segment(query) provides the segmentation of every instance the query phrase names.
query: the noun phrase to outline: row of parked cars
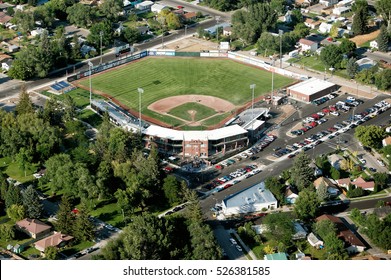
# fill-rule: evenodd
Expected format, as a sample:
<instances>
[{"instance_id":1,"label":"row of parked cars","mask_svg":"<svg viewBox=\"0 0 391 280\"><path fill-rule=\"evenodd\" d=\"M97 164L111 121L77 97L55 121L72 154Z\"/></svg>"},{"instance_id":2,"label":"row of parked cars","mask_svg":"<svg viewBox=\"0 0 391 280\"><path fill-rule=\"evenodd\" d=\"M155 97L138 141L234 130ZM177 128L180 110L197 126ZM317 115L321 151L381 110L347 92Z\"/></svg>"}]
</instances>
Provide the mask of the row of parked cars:
<instances>
[{"instance_id":1,"label":"row of parked cars","mask_svg":"<svg viewBox=\"0 0 391 280\"><path fill-rule=\"evenodd\" d=\"M340 112L348 112L351 108L363 103L364 102L353 97L349 97L344 101L338 101L335 105L331 105L327 108L323 108L320 112L313 114L304 120L304 125L301 129L291 131L292 134L297 136L305 133L309 130L328 121L323 117L327 114L338 116L340 115Z\"/></svg>"},{"instance_id":2,"label":"row of parked cars","mask_svg":"<svg viewBox=\"0 0 391 280\"><path fill-rule=\"evenodd\" d=\"M312 103L318 106L328 101L337 97L338 95L336 93L332 93L328 95L317 99L312 101Z\"/></svg>"},{"instance_id":3,"label":"row of parked cars","mask_svg":"<svg viewBox=\"0 0 391 280\"><path fill-rule=\"evenodd\" d=\"M359 125L369 120L379 114L384 112L390 108L391 108L391 104L385 101L380 101L372 107L366 109L362 112L358 114L352 115L346 120L337 123L333 126L327 129L311 135L302 141L295 143L292 145L288 145L283 149L279 148L273 156L278 158L289 153L288 158L291 158L297 155L301 150L305 151L313 148L323 142L322 138L328 135L327 139L332 139L340 134L358 126ZM343 143L340 140L339 143Z\"/></svg>"}]
</instances>

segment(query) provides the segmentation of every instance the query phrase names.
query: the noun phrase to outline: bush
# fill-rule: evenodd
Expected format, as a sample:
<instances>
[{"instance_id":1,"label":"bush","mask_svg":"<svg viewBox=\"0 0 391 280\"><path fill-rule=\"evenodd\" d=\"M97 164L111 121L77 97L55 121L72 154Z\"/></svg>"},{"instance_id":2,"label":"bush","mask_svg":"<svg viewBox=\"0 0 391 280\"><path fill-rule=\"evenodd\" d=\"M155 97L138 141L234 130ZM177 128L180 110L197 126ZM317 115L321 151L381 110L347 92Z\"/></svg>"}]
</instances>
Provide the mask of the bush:
<instances>
[{"instance_id":1,"label":"bush","mask_svg":"<svg viewBox=\"0 0 391 280\"><path fill-rule=\"evenodd\" d=\"M348 190L347 195L349 198L360 197L364 195L365 195L365 191L361 188L356 188L352 190Z\"/></svg>"},{"instance_id":2,"label":"bush","mask_svg":"<svg viewBox=\"0 0 391 280\"><path fill-rule=\"evenodd\" d=\"M340 175L341 177L339 170L335 169L337 168L331 167L330 170L331 177L335 180L336 180L340 179Z\"/></svg>"}]
</instances>

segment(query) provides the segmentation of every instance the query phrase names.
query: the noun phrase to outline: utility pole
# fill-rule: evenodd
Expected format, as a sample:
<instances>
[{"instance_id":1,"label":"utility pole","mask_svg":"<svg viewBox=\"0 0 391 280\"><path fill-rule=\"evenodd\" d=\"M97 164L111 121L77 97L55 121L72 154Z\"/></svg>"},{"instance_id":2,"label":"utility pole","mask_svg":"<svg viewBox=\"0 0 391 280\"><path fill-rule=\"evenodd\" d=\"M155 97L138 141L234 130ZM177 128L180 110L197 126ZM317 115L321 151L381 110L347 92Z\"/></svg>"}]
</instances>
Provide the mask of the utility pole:
<instances>
[{"instance_id":1,"label":"utility pole","mask_svg":"<svg viewBox=\"0 0 391 280\"><path fill-rule=\"evenodd\" d=\"M142 121L141 117L142 119L141 108L141 96L143 92L144 94L144 92L143 88L138 88L139 98L139 122L140 136L142 133L141 134L142 125Z\"/></svg>"},{"instance_id":2,"label":"utility pole","mask_svg":"<svg viewBox=\"0 0 391 280\"><path fill-rule=\"evenodd\" d=\"M102 41L103 31L100 31L99 36L100 34L100 64L102 64Z\"/></svg>"},{"instance_id":3,"label":"utility pole","mask_svg":"<svg viewBox=\"0 0 391 280\"><path fill-rule=\"evenodd\" d=\"M187 24L185 24L185 38L187 35Z\"/></svg>"},{"instance_id":4,"label":"utility pole","mask_svg":"<svg viewBox=\"0 0 391 280\"><path fill-rule=\"evenodd\" d=\"M254 90L256 85L255 84L251 84L250 87L251 90L252 88L252 112L251 110L252 116L251 118L252 122L252 127L251 125L252 133L252 141L254 137L254 127L253 129L254 121Z\"/></svg>"},{"instance_id":5,"label":"utility pole","mask_svg":"<svg viewBox=\"0 0 391 280\"><path fill-rule=\"evenodd\" d=\"M217 16L215 17L217 25L215 26L217 26L216 30L217 44L218 42L218 34L219 36L218 32L219 30L218 23L219 25L220 16Z\"/></svg>"},{"instance_id":6,"label":"utility pole","mask_svg":"<svg viewBox=\"0 0 391 280\"><path fill-rule=\"evenodd\" d=\"M92 73L92 69L93 65L91 61L88 61L89 71L89 78L90 94L90 107L92 104L92 83L91 79Z\"/></svg>"},{"instance_id":7,"label":"utility pole","mask_svg":"<svg viewBox=\"0 0 391 280\"><path fill-rule=\"evenodd\" d=\"M283 30L279 30L280 44L280 68L282 68L282 38Z\"/></svg>"}]
</instances>

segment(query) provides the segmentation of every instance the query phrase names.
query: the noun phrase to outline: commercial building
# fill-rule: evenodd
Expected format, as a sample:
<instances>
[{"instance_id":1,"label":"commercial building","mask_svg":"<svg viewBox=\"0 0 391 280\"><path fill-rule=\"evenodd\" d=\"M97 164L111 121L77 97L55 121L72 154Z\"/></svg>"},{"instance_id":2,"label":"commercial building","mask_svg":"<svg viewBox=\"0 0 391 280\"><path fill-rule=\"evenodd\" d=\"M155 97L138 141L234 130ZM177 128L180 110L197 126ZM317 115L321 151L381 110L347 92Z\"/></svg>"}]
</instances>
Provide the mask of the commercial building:
<instances>
[{"instance_id":1,"label":"commercial building","mask_svg":"<svg viewBox=\"0 0 391 280\"><path fill-rule=\"evenodd\" d=\"M278 204L276 199L270 191L265 188L264 182L260 183L250 187L230 196L222 201L222 211L225 216L228 216L240 214L245 214L255 212L259 212L266 209L268 210L277 208Z\"/></svg>"},{"instance_id":2,"label":"commercial building","mask_svg":"<svg viewBox=\"0 0 391 280\"><path fill-rule=\"evenodd\" d=\"M314 78L299 83L287 88L287 94L291 96L294 99L305 102L310 102L323 96L329 94L337 89L337 85L327 81Z\"/></svg>"}]
</instances>

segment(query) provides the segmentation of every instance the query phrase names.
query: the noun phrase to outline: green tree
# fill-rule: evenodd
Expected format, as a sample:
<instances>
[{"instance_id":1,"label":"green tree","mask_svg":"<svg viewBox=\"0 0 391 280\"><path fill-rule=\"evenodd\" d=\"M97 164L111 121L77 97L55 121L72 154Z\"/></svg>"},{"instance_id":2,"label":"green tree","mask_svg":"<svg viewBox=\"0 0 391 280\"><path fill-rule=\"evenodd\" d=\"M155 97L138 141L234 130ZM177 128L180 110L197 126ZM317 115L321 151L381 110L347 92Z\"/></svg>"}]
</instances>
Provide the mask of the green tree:
<instances>
[{"instance_id":1,"label":"green tree","mask_svg":"<svg viewBox=\"0 0 391 280\"><path fill-rule=\"evenodd\" d=\"M74 214L72 212L72 206L68 196L64 195L63 195L59 206L59 210L58 210L56 215L57 217L56 225L55 225L57 230L60 231L65 234L73 234L73 227L75 220Z\"/></svg>"},{"instance_id":2,"label":"green tree","mask_svg":"<svg viewBox=\"0 0 391 280\"><path fill-rule=\"evenodd\" d=\"M92 14L91 7L80 3L77 3L72 6L67 8L67 12L68 16L67 17L68 21L72 24L74 24L79 27L86 27L91 24L92 18ZM105 1L101 6L105 5ZM107 1L110 2L110 0Z\"/></svg>"},{"instance_id":3,"label":"green tree","mask_svg":"<svg viewBox=\"0 0 391 280\"><path fill-rule=\"evenodd\" d=\"M265 181L265 188L271 191L272 193L278 201L280 205L285 203L285 198L284 194L285 190L285 185L281 183L279 179L276 177L267 177Z\"/></svg>"},{"instance_id":4,"label":"green tree","mask_svg":"<svg viewBox=\"0 0 391 280\"><path fill-rule=\"evenodd\" d=\"M385 136L385 133L384 128L374 125L368 125L366 126L358 126L355 130L355 137L365 146L377 149L380 149L382 145L381 143Z\"/></svg>"},{"instance_id":5,"label":"green tree","mask_svg":"<svg viewBox=\"0 0 391 280\"><path fill-rule=\"evenodd\" d=\"M348 61L347 66L346 64L346 68L347 74L348 74L350 78L354 78L357 73L358 73L359 69L359 67L357 63L355 58L353 57L351 57Z\"/></svg>"},{"instance_id":6,"label":"green tree","mask_svg":"<svg viewBox=\"0 0 391 280\"><path fill-rule=\"evenodd\" d=\"M133 27L125 27L125 29L123 33L124 39L130 44L132 44L136 43L139 39L140 38L140 34L137 28Z\"/></svg>"},{"instance_id":7,"label":"green tree","mask_svg":"<svg viewBox=\"0 0 391 280\"><path fill-rule=\"evenodd\" d=\"M2 200L4 201L6 196L6 192L8 188L8 184L7 177L0 169L0 200Z\"/></svg>"},{"instance_id":8,"label":"green tree","mask_svg":"<svg viewBox=\"0 0 391 280\"><path fill-rule=\"evenodd\" d=\"M321 184L316 191L316 193L318 197L319 201L322 201L320 202L327 200L329 196L328 192L328 188L325 184Z\"/></svg>"},{"instance_id":9,"label":"green tree","mask_svg":"<svg viewBox=\"0 0 391 280\"><path fill-rule=\"evenodd\" d=\"M299 23L303 23L304 22L304 18L300 10L301 9L293 9L291 13L292 17L292 24L295 25Z\"/></svg>"},{"instance_id":10,"label":"green tree","mask_svg":"<svg viewBox=\"0 0 391 280\"><path fill-rule=\"evenodd\" d=\"M271 9L275 11L280 15L282 15L284 12L284 10L286 2L285 0L271 0L270 3Z\"/></svg>"},{"instance_id":11,"label":"green tree","mask_svg":"<svg viewBox=\"0 0 391 280\"><path fill-rule=\"evenodd\" d=\"M305 189L299 193L299 197L296 199L294 211L298 217L299 219L306 220L306 221L316 216L318 209L320 205L320 201L317 194L313 191L308 189Z\"/></svg>"},{"instance_id":12,"label":"green tree","mask_svg":"<svg viewBox=\"0 0 391 280\"><path fill-rule=\"evenodd\" d=\"M389 177L387 173L380 173L378 172L373 174L373 178L375 182L376 186L376 191L380 191L381 190L387 186L387 184Z\"/></svg>"},{"instance_id":13,"label":"green tree","mask_svg":"<svg viewBox=\"0 0 391 280\"><path fill-rule=\"evenodd\" d=\"M338 69L340 68L340 64L343 58L341 51L339 47L335 45L328 45L321 50L320 57L321 61L328 67L332 67Z\"/></svg>"},{"instance_id":14,"label":"green tree","mask_svg":"<svg viewBox=\"0 0 391 280\"><path fill-rule=\"evenodd\" d=\"M341 26L341 22L337 20L333 23L331 28L330 31L329 35L333 38L338 38L339 36L339 30L338 30Z\"/></svg>"},{"instance_id":15,"label":"green tree","mask_svg":"<svg viewBox=\"0 0 391 280\"><path fill-rule=\"evenodd\" d=\"M340 43L339 48L342 53L342 54L346 54L353 53L356 49L356 43L353 42L346 38L343 38L341 41L341 45Z\"/></svg>"},{"instance_id":16,"label":"green tree","mask_svg":"<svg viewBox=\"0 0 391 280\"><path fill-rule=\"evenodd\" d=\"M5 199L5 205L7 209L13 205L23 205L21 192L19 186L16 186L12 184L10 184L7 191L6 190Z\"/></svg>"},{"instance_id":17,"label":"green tree","mask_svg":"<svg viewBox=\"0 0 391 280\"><path fill-rule=\"evenodd\" d=\"M372 68L362 70L356 74L356 75L355 79L360 82L368 84L374 84L375 82L375 74L378 70L378 68L376 64L375 66L371 67Z\"/></svg>"},{"instance_id":18,"label":"green tree","mask_svg":"<svg viewBox=\"0 0 391 280\"><path fill-rule=\"evenodd\" d=\"M14 15L13 19L10 21L13 23L17 25L18 25L18 30L24 34L25 34L33 29L35 24L34 20L34 16L32 12L28 11L23 11L17 10Z\"/></svg>"},{"instance_id":19,"label":"green tree","mask_svg":"<svg viewBox=\"0 0 391 280\"><path fill-rule=\"evenodd\" d=\"M57 260L58 258L58 249L56 247L52 246L47 246L49 247L46 247L44 251L45 259L48 260Z\"/></svg>"},{"instance_id":20,"label":"green tree","mask_svg":"<svg viewBox=\"0 0 391 280\"><path fill-rule=\"evenodd\" d=\"M263 223L267 229L264 234L267 239L276 241L277 242L282 242L285 246L289 246L291 244L292 236L294 233L294 228L293 224L292 219L287 213L282 212L277 214L268 215L264 218Z\"/></svg>"},{"instance_id":21,"label":"green tree","mask_svg":"<svg viewBox=\"0 0 391 280\"><path fill-rule=\"evenodd\" d=\"M41 5L37 7L34 10L33 15L34 13L34 18L36 21L40 21L42 23L43 27L51 27L52 25L55 21L55 14L54 10L49 7L49 5Z\"/></svg>"},{"instance_id":22,"label":"green tree","mask_svg":"<svg viewBox=\"0 0 391 280\"><path fill-rule=\"evenodd\" d=\"M114 32L112 28L112 25L110 21L105 19L105 20L99 22L92 25L90 29L90 33L87 37L87 41L91 44L97 48L100 48L100 41L101 37L100 34L102 34L102 46L106 46L110 45L113 41Z\"/></svg>"},{"instance_id":23,"label":"green tree","mask_svg":"<svg viewBox=\"0 0 391 280\"><path fill-rule=\"evenodd\" d=\"M352 198L356 197L360 197L364 195L365 195L365 191L362 188L358 187L357 188L348 190L347 193L347 197Z\"/></svg>"},{"instance_id":24,"label":"green tree","mask_svg":"<svg viewBox=\"0 0 391 280\"><path fill-rule=\"evenodd\" d=\"M73 120L77 115L76 106L76 104L72 97L69 95L65 95L64 102L64 120L65 122Z\"/></svg>"},{"instance_id":25,"label":"green tree","mask_svg":"<svg viewBox=\"0 0 391 280\"><path fill-rule=\"evenodd\" d=\"M258 52L259 53L266 56L271 55L272 55L279 52L279 46L280 46L278 38L272 35L268 32L263 32L257 42Z\"/></svg>"},{"instance_id":26,"label":"green tree","mask_svg":"<svg viewBox=\"0 0 391 280\"><path fill-rule=\"evenodd\" d=\"M31 165L32 157L32 151L22 147L19 151L19 152L16 156L16 161L18 165L19 168L24 171L25 178L26 176L27 168L28 170Z\"/></svg>"},{"instance_id":27,"label":"green tree","mask_svg":"<svg viewBox=\"0 0 391 280\"><path fill-rule=\"evenodd\" d=\"M335 224L329 220L319 220L313 225L313 229L316 234L322 239L326 238L328 234L336 234L337 232L337 228Z\"/></svg>"},{"instance_id":28,"label":"green tree","mask_svg":"<svg viewBox=\"0 0 391 280\"><path fill-rule=\"evenodd\" d=\"M367 29L367 23L368 9L357 5L357 1L356 0L356 5L357 7L353 18L352 29L354 35L361 35L366 33Z\"/></svg>"},{"instance_id":29,"label":"green tree","mask_svg":"<svg viewBox=\"0 0 391 280\"><path fill-rule=\"evenodd\" d=\"M120 12L122 12L123 8L123 2L119 0L105 0L102 5L99 6L99 8L102 14L108 19L112 22L116 22L119 16Z\"/></svg>"},{"instance_id":30,"label":"green tree","mask_svg":"<svg viewBox=\"0 0 391 280\"><path fill-rule=\"evenodd\" d=\"M341 177L339 170L334 167L331 167L330 170L330 174L333 179L336 180L340 179L340 175Z\"/></svg>"},{"instance_id":31,"label":"green tree","mask_svg":"<svg viewBox=\"0 0 391 280\"><path fill-rule=\"evenodd\" d=\"M376 74L375 75L375 83L378 89L387 91L391 89L391 69L384 69Z\"/></svg>"},{"instance_id":32,"label":"green tree","mask_svg":"<svg viewBox=\"0 0 391 280\"><path fill-rule=\"evenodd\" d=\"M21 88L21 91L19 95L19 101L15 109L18 114L34 113L33 103L32 102L27 91L26 86L24 83Z\"/></svg>"},{"instance_id":33,"label":"green tree","mask_svg":"<svg viewBox=\"0 0 391 280\"><path fill-rule=\"evenodd\" d=\"M93 223L89 220L89 214L87 208L85 204L82 204L79 208L78 215L77 215L73 231L75 236L78 240L87 241L92 241L94 238L94 227Z\"/></svg>"},{"instance_id":34,"label":"green tree","mask_svg":"<svg viewBox=\"0 0 391 280\"><path fill-rule=\"evenodd\" d=\"M21 205L14 204L7 208L6 213L7 211L7 216L14 222L16 222L24 219L26 214L24 206L22 205Z\"/></svg>"},{"instance_id":35,"label":"green tree","mask_svg":"<svg viewBox=\"0 0 391 280\"><path fill-rule=\"evenodd\" d=\"M0 224L0 239L8 242L9 241L14 239L15 237L15 230L14 225L8 224Z\"/></svg>"},{"instance_id":36,"label":"green tree","mask_svg":"<svg viewBox=\"0 0 391 280\"><path fill-rule=\"evenodd\" d=\"M40 218L43 212L43 205L40 199L39 198L38 194L31 184L30 184L22 194L23 198L23 204L26 210L26 216L29 218L33 218L37 219Z\"/></svg>"},{"instance_id":37,"label":"green tree","mask_svg":"<svg viewBox=\"0 0 391 280\"><path fill-rule=\"evenodd\" d=\"M293 165L291 174L292 174L291 178L295 185L298 187L299 191L301 191L308 187L312 186L314 177L314 170L309 166L311 162L310 158L303 152L296 157L296 158Z\"/></svg>"},{"instance_id":38,"label":"green tree","mask_svg":"<svg viewBox=\"0 0 391 280\"><path fill-rule=\"evenodd\" d=\"M378 45L378 50L382 52L386 52L388 51L389 35L387 31L386 26L383 24L380 29L380 32L376 40Z\"/></svg>"},{"instance_id":39,"label":"green tree","mask_svg":"<svg viewBox=\"0 0 391 280\"><path fill-rule=\"evenodd\" d=\"M71 56L73 60L80 59L82 55L81 52L81 48L79 40L77 34L74 34L73 39L72 37L73 48L72 46Z\"/></svg>"},{"instance_id":40,"label":"green tree","mask_svg":"<svg viewBox=\"0 0 391 280\"><path fill-rule=\"evenodd\" d=\"M164 179L163 188L164 193L170 205L175 205L181 202L181 186L179 182L176 178L175 176L169 175Z\"/></svg>"},{"instance_id":41,"label":"green tree","mask_svg":"<svg viewBox=\"0 0 391 280\"><path fill-rule=\"evenodd\" d=\"M390 34L391 28L391 2L388 0L379 0L375 2L375 6L376 8L377 14L380 14L388 27L388 31Z\"/></svg>"}]
</instances>

